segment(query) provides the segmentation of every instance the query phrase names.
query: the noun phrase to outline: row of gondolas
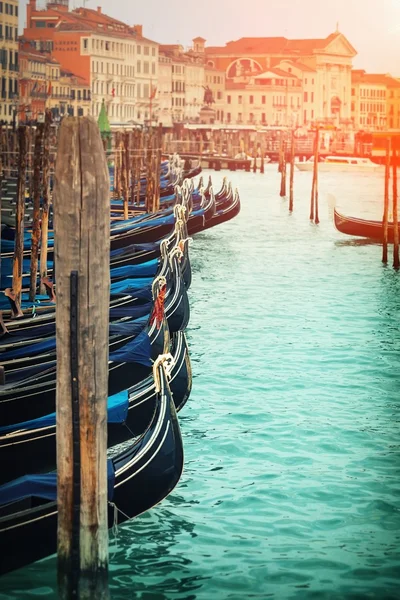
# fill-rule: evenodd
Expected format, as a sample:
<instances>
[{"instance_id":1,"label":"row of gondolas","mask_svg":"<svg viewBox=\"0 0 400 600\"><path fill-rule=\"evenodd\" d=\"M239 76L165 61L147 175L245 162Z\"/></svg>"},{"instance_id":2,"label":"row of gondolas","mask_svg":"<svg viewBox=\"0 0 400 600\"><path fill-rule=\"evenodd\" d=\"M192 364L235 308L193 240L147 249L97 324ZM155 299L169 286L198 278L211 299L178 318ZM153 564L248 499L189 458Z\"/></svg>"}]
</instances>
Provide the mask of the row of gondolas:
<instances>
[{"instance_id":1,"label":"row of gondolas","mask_svg":"<svg viewBox=\"0 0 400 600\"><path fill-rule=\"evenodd\" d=\"M161 210L155 214L140 213L128 221L114 220L120 213L120 201L111 201L109 338L108 471L109 525L113 524L116 513L120 523L149 509L168 495L180 479L183 466L183 448L177 415L188 399L192 386L191 368L185 332L189 319L188 289L191 283L191 268L189 256L189 236L233 218L240 210L239 196L225 180L219 193L214 194L211 181L204 187L202 177L195 186L193 177L199 170L177 171L176 160L162 162L161 181ZM5 382L0 389L0 573L8 572L56 552L57 506L55 387L56 383L55 295L52 279L53 239L50 231L48 295L33 304L24 299L19 310L10 294L0 302L4 323L0 344L0 363L5 369ZM11 272L13 243L12 227L2 231L2 279L6 285ZM30 235L27 231L24 271L29 272ZM145 178L141 182L142 201L144 206L146 183Z\"/></svg>"}]
</instances>

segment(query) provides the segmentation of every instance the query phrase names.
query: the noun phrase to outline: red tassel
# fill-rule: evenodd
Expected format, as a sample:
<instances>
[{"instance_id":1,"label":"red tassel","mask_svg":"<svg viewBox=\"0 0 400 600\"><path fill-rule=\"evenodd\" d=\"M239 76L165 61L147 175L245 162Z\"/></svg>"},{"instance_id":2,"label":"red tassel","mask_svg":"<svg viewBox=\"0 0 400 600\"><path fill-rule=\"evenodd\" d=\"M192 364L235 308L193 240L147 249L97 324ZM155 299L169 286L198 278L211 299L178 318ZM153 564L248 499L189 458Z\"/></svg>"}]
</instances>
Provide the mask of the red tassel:
<instances>
[{"instance_id":1,"label":"red tassel","mask_svg":"<svg viewBox=\"0 0 400 600\"><path fill-rule=\"evenodd\" d=\"M157 329L160 329L164 318L164 306L166 291L166 285L163 285L154 303L154 308L151 317L150 322L151 326L155 320L156 322Z\"/></svg>"}]
</instances>

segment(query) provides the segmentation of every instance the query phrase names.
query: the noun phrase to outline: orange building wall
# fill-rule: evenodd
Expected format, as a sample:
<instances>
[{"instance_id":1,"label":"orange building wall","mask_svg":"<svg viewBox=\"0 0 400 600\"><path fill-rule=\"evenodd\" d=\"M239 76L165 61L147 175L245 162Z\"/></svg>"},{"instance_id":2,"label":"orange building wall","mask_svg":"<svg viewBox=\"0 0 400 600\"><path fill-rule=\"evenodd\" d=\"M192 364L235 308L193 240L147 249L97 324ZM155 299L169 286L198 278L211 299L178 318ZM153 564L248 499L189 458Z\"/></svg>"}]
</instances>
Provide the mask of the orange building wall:
<instances>
[{"instance_id":1,"label":"orange building wall","mask_svg":"<svg viewBox=\"0 0 400 600\"><path fill-rule=\"evenodd\" d=\"M62 33L54 35L54 45L52 55L55 59L59 61L62 67L71 71L75 74L82 77L88 83L90 83L90 56L83 56L80 54L81 42L81 38L83 34L77 33Z\"/></svg>"}]
</instances>

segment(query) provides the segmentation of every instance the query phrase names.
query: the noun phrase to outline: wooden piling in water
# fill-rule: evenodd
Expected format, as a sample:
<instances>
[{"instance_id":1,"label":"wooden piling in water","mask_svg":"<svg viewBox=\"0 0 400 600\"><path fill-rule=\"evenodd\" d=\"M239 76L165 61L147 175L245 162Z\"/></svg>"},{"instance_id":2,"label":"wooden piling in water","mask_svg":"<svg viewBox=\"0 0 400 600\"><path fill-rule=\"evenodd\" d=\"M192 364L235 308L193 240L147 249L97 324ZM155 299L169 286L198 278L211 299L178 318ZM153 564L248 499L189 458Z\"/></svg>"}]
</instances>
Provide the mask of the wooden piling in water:
<instances>
[{"instance_id":1,"label":"wooden piling in water","mask_svg":"<svg viewBox=\"0 0 400 600\"><path fill-rule=\"evenodd\" d=\"M313 220L315 224L319 224L319 212L318 201L319 197L318 188L318 171L319 149L319 128L317 127L315 132L314 149L313 179L312 182L311 203L310 214L310 220Z\"/></svg>"},{"instance_id":2,"label":"wooden piling in water","mask_svg":"<svg viewBox=\"0 0 400 600\"><path fill-rule=\"evenodd\" d=\"M30 286L29 297L32 302L36 297L38 262L39 251L40 231L40 203L41 181L42 155L42 149L44 129L43 123L40 123L36 129L34 149L33 166L33 218L32 223L31 246L30 277Z\"/></svg>"},{"instance_id":3,"label":"wooden piling in water","mask_svg":"<svg viewBox=\"0 0 400 600\"><path fill-rule=\"evenodd\" d=\"M18 126L18 163L17 186L16 206L15 227L15 241L13 261L13 266L12 289L16 299L17 303L21 303L22 279L22 269L24 245L24 225L25 203L26 176L27 158L27 132L25 126Z\"/></svg>"},{"instance_id":4,"label":"wooden piling in water","mask_svg":"<svg viewBox=\"0 0 400 600\"><path fill-rule=\"evenodd\" d=\"M44 129L43 150L42 175L42 193L43 199L42 203L41 226L41 237L40 260L40 279L47 277L48 238L49 217L50 197L50 142L51 130L52 114L50 110L46 110ZM45 293L45 289L42 283L40 287L41 293Z\"/></svg>"},{"instance_id":5,"label":"wooden piling in water","mask_svg":"<svg viewBox=\"0 0 400 600\"><path fill-rule=\"evenodd\" d=\"M282 145L282 152L281 175L280 196L282 197L286 197L286 176L287 172L286 167L286 142L287 141L283 140Z\"/></svg>"},{"instance_id":6,"label":"wooden piling in water","mask_svg":"<svg viewBox=\"0 0 400 600\"><path fill-rule=\"evenodd\" d=\"M129 188L129 133L123 133L120 147L121 153L121 187L123 199L123 203L124 219L127 220L129 216L128 198Z\"/></svg>"},{"instance_id":7,"label":"wooden piling in water","mask_svg":"<svg viewBox=\"0 0 400 600\"><path fill-rule=\"evenodd\" d=\"M393 142L392 157L392 167L393 171L392 184L392 191L393 213L393 230L394 234L393 255L393 268L398 269L400 265L399 258L399 237L398 214L398 197L397 174L397 158L398 139L394 138Z\"/></svg>"},{"instance_id":8,"label":"wooden piling in water","mask_svg":"<svg viewBox=\"0 0 400 600\"><path fill-rule=\"evenodd\" d=\"M290 158L290 184L289 207L289 211L291 212L293 211L294 197L294 171L295 149L295 140L294 129L292 129L291 136L291 153Z\"/></svg>"},{"instance_id":9,"label":"wooden piling in water","mask_svg":"<svg viewBox=\"0 0 400 600\"><path fill-rule=\"evenodd\" d=\"M107 490L107 423L109 307L109 242L110 228L109 181L107 163L96 121L90 117L71 117L61 122L55 178L54 220L55 230L55 259L57 275L57 318L56 322L57 358L57 389L56 394L57 430L58 555L58 587L61 600L77 597L100 600L109 598L107 580L108 555Z\"/></svg>"},{"instance_id":10,"label":"wooden piling in water","mask_svg":"<svg viewBox=\"0 0 400 600\"><path fill-rule=\"evenodd\" d=\"M389 207L389 193L390 171L391 147L391 138L387 138L386 145L386 153L385 172L384 195L384 207L382 223L383 227L383 239L382 262L387 265L388 260L388 229Z\"/></svg>"}]
</instances>

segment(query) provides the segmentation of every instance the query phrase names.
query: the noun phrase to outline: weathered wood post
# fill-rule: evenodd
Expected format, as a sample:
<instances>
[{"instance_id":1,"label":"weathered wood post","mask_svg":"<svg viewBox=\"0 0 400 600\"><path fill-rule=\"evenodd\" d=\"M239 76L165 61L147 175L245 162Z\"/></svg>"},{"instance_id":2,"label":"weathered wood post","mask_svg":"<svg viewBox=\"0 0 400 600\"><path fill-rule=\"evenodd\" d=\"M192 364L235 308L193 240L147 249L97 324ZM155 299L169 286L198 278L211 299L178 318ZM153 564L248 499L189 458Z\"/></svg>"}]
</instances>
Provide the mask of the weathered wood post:
<instances>
[{"instance_id":1,"label":"weathered wood post","mask_svg":"<svg viewBox=\"0 0 400 600\"><path fill-rule=\"evenodd\" d=\"M286 194L286 172L287 174L286 167L286 142L284 139L282 142L282 152L281 173L281 177L280 196L285 198Z\"/></svg>"},{"instance_id":2,"label":"weathered wood post","mask_svg":"<svg viewBox=\"0 0 400 600\"><path fill-rule=\"evenodd\" d=\"M123 200L124 219L127 220L129 216L128 197L128 192L129 184L128 179L129 175L128 150L129 141L128 134L123 133L120 147L121 157L121 185Z\"/></svg>"},{"instance_id":3,"label":"weathered wood post","mask_svg":"<svg viewBox=\"0 0 400 600\"><path fill-rule=\"evenodd\" d=\"M317 127L316 134L315 146L314 167L314 178L315 182L314 191L314 223L319 224L319 201L318 178L318 174L319 152L319 127Z\"/></svg>"},{"instance_id":4,"label":"weathered wood post","mask_svg":"<svg viewBox=\"0 0 400 600\"><path fill-rule=\"evenodd\" d=\"M393 257L393 267L398 269L400 265L399 258L399 236L398 213L398 197L397 174L397 155L398 139L394 138L393 142L392 161L393 176L392 179L392 191L393 213L393 232L394 236Z\"/></svg>"},{"instance_id":5,"label":"weathered wood post","mask_svg":"<svg viewBox=\"0 0 400 600\"><path fill-rule=\"evenodd\" d=\"M73 117L63 120L60 128L55 178L54 220L55 230L55 257L57 276L57 312L56 325L57 355L57 388L56 392L57 434L58 542L58 568L59 598L66 600L75 597L103 600L108 597L107 574L108 562L107 483L107 432L109 281L109 241L110 229L109 180L107 164L97 123L92 117Z\"/></svg>"},{"instance_id":6,"label":"weathered wood post","mask_svg":"<svg viewBox=\"0 0 400 600\"><path fill-rule=\"evenodd\" d=\"M389 207L389 193L390 171L391 149L391 137L387 138L386 151L385 175L384 192L384 207L382 224L383 226L383 243L382 262L387 264L388 260L388 229Z\"/></svg>"},{"instance_id":7,"label":"weathered wood post","mask_svg":"<svg viewBox=\"0 0 400 600\"><path fill-rule=\"evenodd\" d=\"M292 129L291 136L291 145L290 168L290 185L289 208L290 213L293 211L294 197L294 173L295 151L295 134L294 129Z\"/></svg>"},{"instance_id":8,"label":"weathered wood post","mask_svg":"<svg viewBox=\"0 0 400 600\"><path fill-rule=\"evenodd\" d=\"M310 216L310 220L313 220L317 224L319 223L318 206L318 171L319 149L319 128L317 127L315 132L314 147L314 154L313 173L312 188L311 195Z\"/></svg>"},{"instance_id":9,"label":"weathered wood post","mask_svg":"<svg viewBox=\"0 0 400 600\"><path fill-rule=\"evenodd\" d=\"M137 155L136 170L135 178L136 182L136 202L138 206L140 204L141 188L141 173L143 154L143 132L139 131L138 144L136 148Z\"/></svg>"},{"instance_id":10,"label":"weathered wood post","mask_svg":"<svg viewBox=\"0 0 400 600\"><path fill-rule=\"evenodd\" d=\"M17 302L20 303L21 299L22 283L22 269L24 245L24 224L25 202L26 173L27 159L27 132L25 126L18 126L18 164L17 187L16 206L15 229L15 241L13 261L13 268L12 289Z\"/></svg>"},{"instance_id":11,"label":"weathered wood post","mask_svg":"<svg viewBox=\"0 0 400 600\"><path fill-rule=\"evenodd\" d=\"M37 282L38 260L40 235L40 204L41 178L42 156L42 148L44 129L43 122L37 128L35 138L33 165L33 216L31 242L30 282L30 289L29 296L31 301L35 301Z\"/></svg>"},{"instance_id":12,"label":"weathered wood post","mask_svg":"<svg viewBox=\"0 0 400 600\"><path fill-rule=\"evenodd\" d=\"M278 172L281 173L283 168L284 152L283 153L284 139L284 134L283 129L280 133L279 147L278 162Z\"/></svg>"},{"instance_id":13,"label":"weathered wood post","mask_svg":"<svg viewBox=\"0 0 400 600\"><path fill-rule=\"evenodd\" d=\"M51 130L52 114L50 110L47 110L45 117L44 132L43 151L42 174L42 190L43 196L41 222L41 238L40 261L40 279L47 277L48 238L49 211L50 201L50 144ZM41 293L45 293L45 289L43 285L40 286Z\"/></svg>"}]
</instances>

